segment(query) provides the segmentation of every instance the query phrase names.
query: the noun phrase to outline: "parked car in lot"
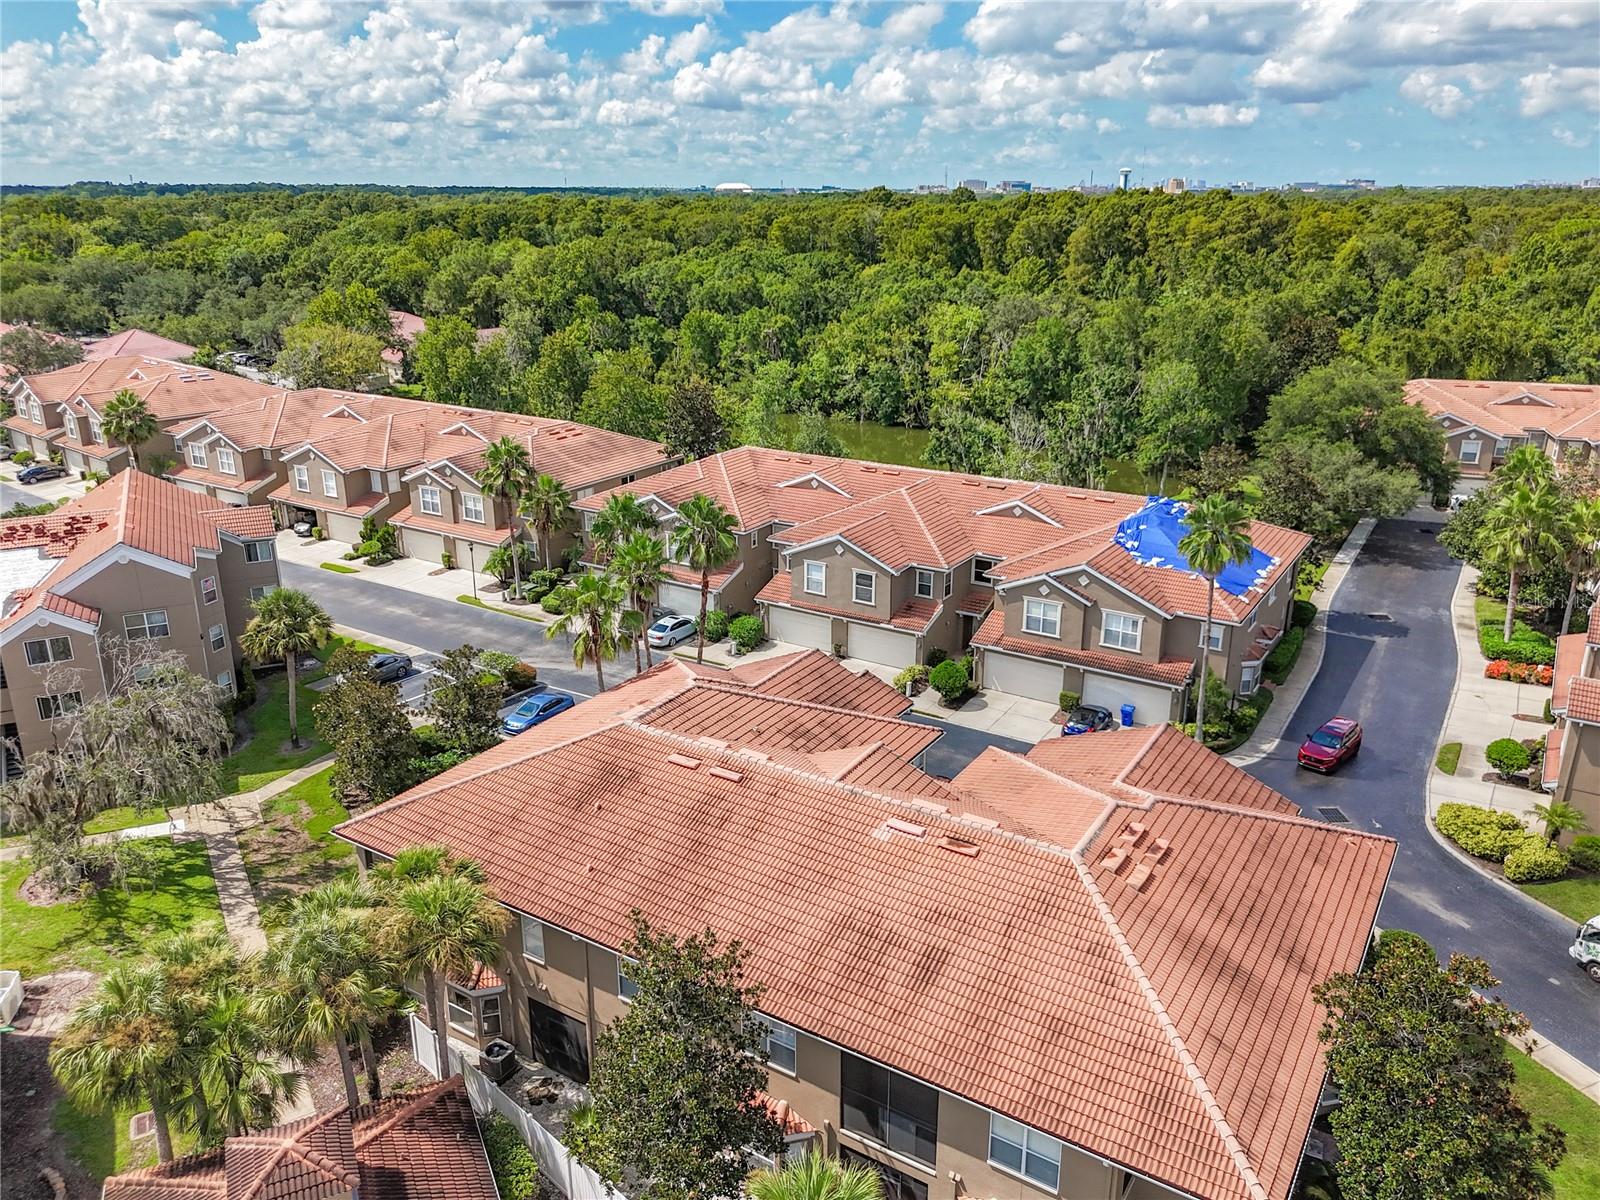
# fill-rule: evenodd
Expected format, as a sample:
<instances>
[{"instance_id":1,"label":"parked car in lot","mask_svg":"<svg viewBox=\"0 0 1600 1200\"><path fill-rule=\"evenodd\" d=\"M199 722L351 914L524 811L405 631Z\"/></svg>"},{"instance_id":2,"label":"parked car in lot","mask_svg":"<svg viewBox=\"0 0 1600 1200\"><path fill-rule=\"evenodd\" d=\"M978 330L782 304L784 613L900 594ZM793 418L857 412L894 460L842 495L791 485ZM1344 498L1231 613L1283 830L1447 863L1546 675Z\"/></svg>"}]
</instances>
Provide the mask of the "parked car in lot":
<instances>
[{"instance_id":1,"label":"parked car in lot","mask_svg":"<svg viewBox=\"0 0 1600 1200\"><path fill-rule=\"evenodd\" d=\"M27 466L18 473L17 482L24 485L29 485L66 476L67 472L63 466L51 463L43 463Z\"/></svg>"},{"instance_id":2,"label":"parked car in lot","mask_svg":"<svg viewBox=\"0 0 1600 1200\"><path fill-rule=\"evenodd\" d=\"M662 617L649 627L647 634L648 645L654 648L666 648L694 638L697 631L695 619L679 615L667 615Z\"/></svg>"},{"instance_id":3,"label":"parked car in lot","mask_svg":"<svg viewBox=\"0 0 1600 1200\"><path fill-rule=\"evenodd\" d=\"M1337 715L1308 735L1299 750L1297 758L1299 766L1325 773L1330 773L1357 755L1361 746L1362 728L1358 721Z\"/></svg>"},{"instance_id":4,"label":"parked car in lot","mask_svg":"<svg viewBox=\"0 0 1600 1200\"><path fill-rule=\"evenodd\" d=\"M1067 715L1061 731L1061 736L1067 736L1111 729L1117 724L1111 711L1101 706L1089 705L1077 705Z\"/></svg>"},{"instance_id":5,"label":"parked car in lot","mask_svg":"<svg viewBox=\"0 0 1600 1200\"><path fill-rule=\"evenodd\" d=\"M16 448L8 443L0 443L0 461L9 461L16 452Z\"/></svg>"},{"instance_id":6,"label":"parked car in lot","mask_svg":"<svg viewBox=\"0 0 1600 1200\"><path fill-rule=\"evenodd\" d=\"M563 693L545 692L531 696L518 705L502 722L503 731L509 735L519 734L574 706L576 702L573 696Z\"/></svg>"},{"instance_id":7,"label":"parked car in lot","mask_svg":"<svg viewBox=\"0 0 1600 1200\"><path fill-rule=\"evenodd\" d=\"M369 664L378 682L398 681L406 677L413 670L413 660L407 655L389 652L372 654L369 658Z\"/></svg>"}]
</instances>

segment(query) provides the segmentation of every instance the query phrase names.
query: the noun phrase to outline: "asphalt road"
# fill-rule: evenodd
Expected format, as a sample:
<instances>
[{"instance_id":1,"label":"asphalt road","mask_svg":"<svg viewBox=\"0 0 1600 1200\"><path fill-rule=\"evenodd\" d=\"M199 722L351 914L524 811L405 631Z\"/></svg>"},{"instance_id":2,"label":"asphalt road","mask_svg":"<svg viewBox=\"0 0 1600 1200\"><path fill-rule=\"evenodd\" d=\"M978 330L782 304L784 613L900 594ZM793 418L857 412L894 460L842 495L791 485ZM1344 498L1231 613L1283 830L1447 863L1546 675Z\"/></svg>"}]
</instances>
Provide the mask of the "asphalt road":
<instances>
[{"instance_id":1,"label":"asphalt road","mask_svg":"<svg viewBox=\"0 0 1600 1200\"><path fill-rule=\"evenodd\" d=\"M1450 605L1460 568L1434 540L1435 524L1401 520L1380 523L1357 558L1329 614L1326 653L1322 668L1288 727L1292 734L1308 731L1336 713L1362 721L1365 735L1360 756L1329 778L1298 769L1293 761L1297 740L1246 769L1295 801L1307 816L1327 818L1318 808L1335 807L1355 826L1397 838L1399 848L1378 922L1382 927L1411 929L1429 940L1441 956L1458 951L1484 957L1502 983L1501 998L1528 1016L1535 1029L1594 1068L1600 1069L1600 991L1565 954L1577 927L1572 921L1486 878L1436 841L1426 824L1426 779L1450 697L1456 660Z\"/></svg>"}]
</instances>

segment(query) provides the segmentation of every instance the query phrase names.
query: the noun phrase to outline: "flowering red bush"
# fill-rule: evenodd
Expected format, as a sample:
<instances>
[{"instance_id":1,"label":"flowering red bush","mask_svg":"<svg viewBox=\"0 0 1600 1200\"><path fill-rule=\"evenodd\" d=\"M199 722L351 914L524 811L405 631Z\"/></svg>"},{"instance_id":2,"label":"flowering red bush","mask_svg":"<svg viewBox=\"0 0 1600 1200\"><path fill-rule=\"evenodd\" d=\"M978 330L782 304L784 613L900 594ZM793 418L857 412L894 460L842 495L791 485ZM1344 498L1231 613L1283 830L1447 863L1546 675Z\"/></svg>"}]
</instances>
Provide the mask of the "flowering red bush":
<instances>
[{"instance_id":1,"label":"flowering red bush","mask_svg":"<svg viewBox=\"0 0 1600 1200\"><path fill-rule=\"evenodd\" d=\"M1489 661L1484 671L1486 678L1506 680L1519 683L1535 683L1541 685L1550 685L1553 680L1553 668L1548 665L1513 663L1503 659Z\"/></svg>"}]
</instances>

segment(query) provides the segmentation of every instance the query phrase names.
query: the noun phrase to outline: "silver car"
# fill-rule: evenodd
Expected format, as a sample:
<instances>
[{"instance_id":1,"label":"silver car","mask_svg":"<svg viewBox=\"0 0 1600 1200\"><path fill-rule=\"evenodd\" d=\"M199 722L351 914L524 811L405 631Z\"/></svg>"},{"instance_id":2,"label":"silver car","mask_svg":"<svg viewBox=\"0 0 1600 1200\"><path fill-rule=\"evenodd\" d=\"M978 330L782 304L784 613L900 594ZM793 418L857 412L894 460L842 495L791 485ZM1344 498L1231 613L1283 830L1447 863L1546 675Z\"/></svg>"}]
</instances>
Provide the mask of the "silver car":
<instances>
[{"instance_id":1,"label":"silver car","mask_svg":"<svg viewBox=\"0 0 1600 1200\"><path fill-rule=\"evenodd\" d=\"M697 626L694 619L679 615L668 615L662 617L649 627L647 634L648 645L654 648L667 648L694 638L697 632Z\"/></svg>"}]
</instances>

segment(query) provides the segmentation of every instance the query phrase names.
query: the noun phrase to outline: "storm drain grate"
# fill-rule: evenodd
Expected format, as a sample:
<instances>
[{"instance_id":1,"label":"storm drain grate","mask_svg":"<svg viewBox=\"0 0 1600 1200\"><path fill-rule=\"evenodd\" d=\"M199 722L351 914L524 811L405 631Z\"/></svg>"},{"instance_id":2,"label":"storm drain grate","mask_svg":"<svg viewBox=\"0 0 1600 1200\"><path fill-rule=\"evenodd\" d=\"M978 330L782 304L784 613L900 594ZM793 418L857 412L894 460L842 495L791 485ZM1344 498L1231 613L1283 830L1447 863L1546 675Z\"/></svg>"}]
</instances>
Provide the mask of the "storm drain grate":
<instances>
[{"instance_id":1,"label":"storm drain grate","mask_svg":"<svg viewBox=\"0 0 1600 1200\"><path fill-rule=\"evenodd\" d=\"M1317 811L1326 822L1349 824L1349 819L1339 807L1318 807Z\"/></svg>"},{"instance_id":2,"label":"storm drain grate","mask_svg":"<svg viewBox=\"0 0 1600 1200\"><path fill-rule=\"evenodd\" d=\"M1382 612L1371 612L1366 614L1367 618L1379 622L1392 622L1393 618L1390 614Z\"/></svg>"}]
</instances>

